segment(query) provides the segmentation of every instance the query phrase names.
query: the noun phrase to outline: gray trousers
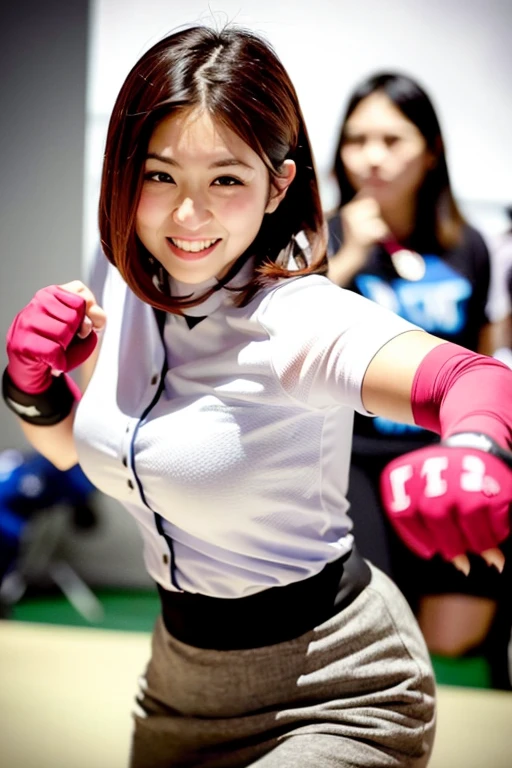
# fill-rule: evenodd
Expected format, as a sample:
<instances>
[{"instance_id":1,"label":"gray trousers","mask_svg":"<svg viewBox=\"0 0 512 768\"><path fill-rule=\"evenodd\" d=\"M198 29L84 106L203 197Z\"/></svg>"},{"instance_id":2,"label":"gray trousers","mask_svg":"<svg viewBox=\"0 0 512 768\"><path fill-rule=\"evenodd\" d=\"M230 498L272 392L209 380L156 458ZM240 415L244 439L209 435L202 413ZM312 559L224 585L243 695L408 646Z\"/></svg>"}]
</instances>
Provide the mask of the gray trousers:
<instances>
[{"instance_id":1,"label":"gray trousers","mask_svg":"<svg viewBox=\"0 0 512 768\"><path fill-rule=\"evenodd\" d=\"M181 643L168 634L160 618L157 622L153 637L152 657L140 685L135 714L130 768L241 768L246 765L264 768L422 768L427 765L432 746L435 727L435 685L429 655L416 621L403 597L394 584L379 570L372 567L372 580L352 604L316 628L293 640L252 650L216 651L200 649Z\"/></svg>"}]
</instances>

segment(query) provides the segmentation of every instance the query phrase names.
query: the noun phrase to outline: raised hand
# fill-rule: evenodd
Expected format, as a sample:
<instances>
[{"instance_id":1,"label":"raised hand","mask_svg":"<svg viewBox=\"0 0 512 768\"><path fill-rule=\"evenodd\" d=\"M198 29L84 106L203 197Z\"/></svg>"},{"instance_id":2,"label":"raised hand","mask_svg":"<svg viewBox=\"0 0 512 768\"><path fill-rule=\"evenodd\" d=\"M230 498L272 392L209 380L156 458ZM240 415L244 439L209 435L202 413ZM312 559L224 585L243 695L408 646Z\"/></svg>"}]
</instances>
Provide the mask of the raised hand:
<instances>
[{"instance_id":1,"label":"raised hand","mask_svg":"<svg viewBox=\"0 0 512 768\"><path fill-rule=\"evenodd\" d=\"M353 200L342 207L340 213L344 238L344 243L348 246L356 247L362 249L368 249L378 242L391 235L388 227L382 218L378 202L374 198L358 194Z\"/></svg>"},{"instance_id":2,"label":"raised hand","mask_svg":"<svg viewBox=\"0 0 512 768\"><path fill-rule=\"evenodd\" d=\"M7 336L8 374L16 387L27 394L38 394L47 390L52 382L52 374L71 371L85 361L93 351L97 342L97 333L105 324L105 316L90 290L81 281L74 281L63 285L53 285L39 290L28 304L17 315L10 326Z\"/></svg>"}]
</instances>

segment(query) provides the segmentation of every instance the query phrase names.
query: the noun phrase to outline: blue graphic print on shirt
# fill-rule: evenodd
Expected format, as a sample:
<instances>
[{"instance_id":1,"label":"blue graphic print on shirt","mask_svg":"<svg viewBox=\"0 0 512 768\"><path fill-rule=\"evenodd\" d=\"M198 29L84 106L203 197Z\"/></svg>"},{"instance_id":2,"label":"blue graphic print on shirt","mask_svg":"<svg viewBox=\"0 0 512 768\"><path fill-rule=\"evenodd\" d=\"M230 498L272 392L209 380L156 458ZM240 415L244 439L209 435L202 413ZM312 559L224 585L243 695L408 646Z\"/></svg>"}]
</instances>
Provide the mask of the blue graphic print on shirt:
<instances>
[{"instance_id":1,"label":"blue graphic print on shirt","mask_svg":"<svg viewBox=\"0 0 512 768\"><path fill-rule=\"evenodd\" d=\"M467 305L472 292L472 286L468 279L456 271L436 256L429 255L424 257L426 268L425 276L420 281L412 282L398 277L389 283L376 276L362 273L355 278L356 284L362 295L386 307L429 332L443 337L457 334L467 321Z\"/></svg>"},{"instance_id":2,"label":"blue graphic print on shirt","mask_svg":"<svg viewBox=\"0 0 512 768\"><path fill-rule=\"evenodd\" d=\"M466 324L468 317L468 305L472 292L472 285L468 279L456 271L435 255L424 255L426 270L421 281L411 282L398 277L390 282L383 280L378 276L361 273L355 277L356 286L362 295L384 306L430 333L446 338L456 335ZM395 435L419 431L419 427L394 422L377 416L373 421L374 428L382 434Z\"/></svg>"}]
</instances>

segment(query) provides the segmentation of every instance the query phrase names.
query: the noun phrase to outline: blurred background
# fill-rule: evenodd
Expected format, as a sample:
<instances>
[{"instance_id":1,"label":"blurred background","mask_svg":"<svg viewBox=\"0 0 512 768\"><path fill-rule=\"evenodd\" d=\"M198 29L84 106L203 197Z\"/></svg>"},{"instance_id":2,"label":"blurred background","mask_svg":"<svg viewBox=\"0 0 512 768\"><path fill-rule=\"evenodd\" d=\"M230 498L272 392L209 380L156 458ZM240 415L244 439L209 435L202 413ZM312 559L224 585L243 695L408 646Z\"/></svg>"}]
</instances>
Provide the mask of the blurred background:
<instances>
[{"instance_id":1,"label":"blurred background","mask_svg":"<svg viewBox=\"0 0 512 768\"><path fill-rule=\"evenodd\" d=\"M335 204L330 164L346 99L356 82L378 69L402 70L417 79L430 94L441 120L453 187L463 211L490 241L507 228L506 206L512 204L512 100L509 93L512 73L512 3L508 0L364 0L295 0L294 4L266 0L27 0L21 3L1 3L0 26L2 30L0 94L0 332L3 339L13 317L41 286L85 277L97 240L96 214L103 147L109 114L121 83L139 56L162 36L181 24L198 21L221 26L229 21L255 29L272 42L296 85L315 152L325 210ZM14 618L149 630L158 606L143 565L139 536L131 519L116 503L80 485L82 513L77 512L77 497L59 493L54 504L67 511L51 535L51 563L30 550L33 568L27 576L29 588L14 608ZM27 448L12 415L3 406L0 410L0 448L8 474ZM485 687L487 679L477 660L461 679L457 666L438 667L444 681ZM76 602L54 600L46 614L31 600L35 587L74 591ZM55 479L56 488L70 479ZM38 494L25 480L33 499Z\"/></svg>"}]
</instances>

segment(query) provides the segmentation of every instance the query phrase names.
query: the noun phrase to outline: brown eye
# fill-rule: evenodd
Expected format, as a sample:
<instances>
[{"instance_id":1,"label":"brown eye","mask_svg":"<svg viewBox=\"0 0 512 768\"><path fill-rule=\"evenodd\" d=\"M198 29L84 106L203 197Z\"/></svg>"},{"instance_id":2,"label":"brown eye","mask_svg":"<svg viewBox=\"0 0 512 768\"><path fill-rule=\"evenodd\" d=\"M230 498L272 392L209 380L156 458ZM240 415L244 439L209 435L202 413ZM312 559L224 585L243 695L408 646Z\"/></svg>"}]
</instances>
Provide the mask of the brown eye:
<instances>
[{"instance_id":1,"label":"brown eye","mask_svg":"<svg viewBox=\"0 0 512 768\"><path fill-rule=\"evenodd\" d=\"M214 180L213 184L217 186L230 186L243 185L243 182L239 179L229 176L221 176Z\"/></svg>"},{"instance_id":2,"label":"brown eye","mask_svg":"<svg viewBox=\"0 0 512 768\"><path fill-rule=\"evenodd\" d=\"M168 173L160 171L147 171L144 175L144 181L153 181L159 183L164 183L171 184L175 183L173 178Z\"/></svg>"}]
</instances>

